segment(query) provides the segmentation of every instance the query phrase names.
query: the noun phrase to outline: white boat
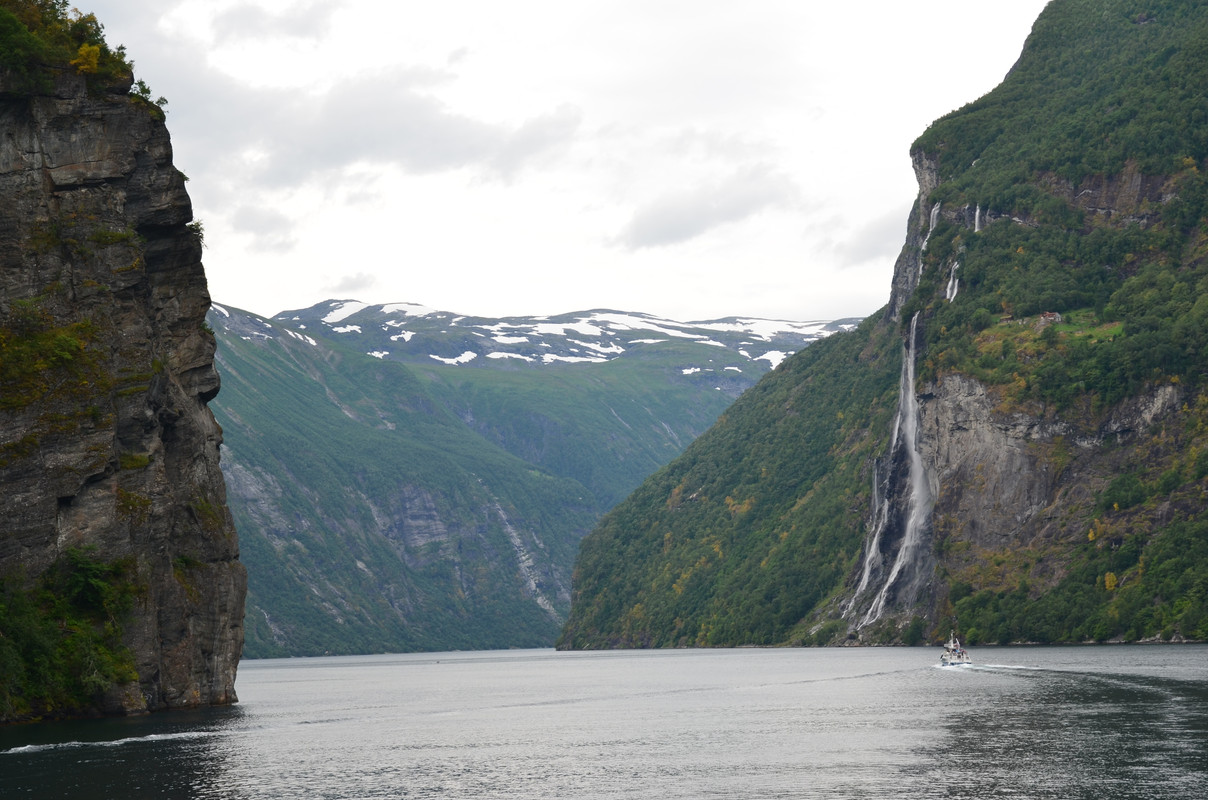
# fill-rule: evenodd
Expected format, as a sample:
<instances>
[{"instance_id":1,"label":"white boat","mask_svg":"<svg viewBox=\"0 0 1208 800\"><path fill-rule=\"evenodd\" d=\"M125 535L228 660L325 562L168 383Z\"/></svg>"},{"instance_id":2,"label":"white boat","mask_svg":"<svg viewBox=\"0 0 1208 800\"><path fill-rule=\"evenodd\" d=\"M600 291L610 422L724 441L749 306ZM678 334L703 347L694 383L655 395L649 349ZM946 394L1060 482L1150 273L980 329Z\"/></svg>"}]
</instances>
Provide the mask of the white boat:
<instances>
[{"instance_id":1,"label":"white boat","mask_svg":"<svg viewBox=\"0 0 1208 800\"><path fill-rule=\"evenodd\" d=\"M969 654L961 645L959 640L955 635L951 630L948 642L944 645L945 651L940 657L941 666L951 666L968 665L972 664Z\"/></svg>"}]
</instances>

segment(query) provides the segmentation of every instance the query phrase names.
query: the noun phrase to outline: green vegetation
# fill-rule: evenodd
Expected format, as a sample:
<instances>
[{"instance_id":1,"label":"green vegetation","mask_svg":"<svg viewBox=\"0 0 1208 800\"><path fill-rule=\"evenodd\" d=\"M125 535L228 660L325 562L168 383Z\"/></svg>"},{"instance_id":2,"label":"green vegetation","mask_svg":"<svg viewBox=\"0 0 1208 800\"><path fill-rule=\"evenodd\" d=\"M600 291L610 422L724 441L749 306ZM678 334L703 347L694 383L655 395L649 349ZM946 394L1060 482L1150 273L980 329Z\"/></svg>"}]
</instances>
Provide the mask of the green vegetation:
<instances>
[{"instance_id":1,"label":"green vegetation","mask_svg":"<svg viewBox=\"0 0 1208 800\"><path fill-rule=\"evenodd\" d=\"M122 623L140 592L132 561L103 562L96 559L91 549L67 549L32 589L14 575L0 580L0 718L13 719L74 714L95 708L100 696L113 685L138 680L131 655L121 643Z\"/></svg>"},{"instance_id":2,"label":"green vegetation","mask_svg":"<svg viewBox=\"0 0 1208 800\"><path fill-rule=\"evenodd\" d=\"M603 509L619 503L646 477L679 453L686 444L709 427L731 402L725 394L700 384L715 379L702 377L698 382L683 379L679 365L693 362L689 347L667 343L659 348L658 356L623 358L603 364L565 364L510 371L438 366L414 367L417 374L430 380L426 387L432 398L460 417L472 419L473 429L507 451L549 472L573 479L589 489Z\"/></svg>"},{"instance_id":3,"label":"green vegetation","mask_svg":"<svg viewBox=\"0 0 1208 800\"><path fill-rule=\"evenodd\" d=\"M122 470L137 470L146 468L150 464L151 460L149 455L141 453L122 452L119 456L119 465Z\"/></svg>"},{"instance_id":4,"label":"green vegetation","mask_svg":"<svg viewBox=\"0 0 1208 800\"><path fill-rule=\"evenodd\" d=\"M921 378L956 370L1003 387L1010 402L1043 401L1063 407L1090 396L1098 408L1107 407L1157 381L1174 379L1194 387L1208 371L1208 181L1208 113L1201 99L1208 78L1208 11L1199 3L1067 0L1050 4L1037 23L1020 60L1003 84L985 97L939 120L913 146L938 160L941 183L930 199L949 209L978 206L991 223L980 233L943 221L929 240L922 282L902 313L904 320L923 309L928 354ZM943 298L953 263L959 263L960 293L954 303ZM1040 328L1041 312L1057 312L1078 324Z\"/></svg>"},{"instance_id":5,"label":"green vegetation","mask_svg":"<svg viewBox=\"0 0 1208 800\"><path fill-rule=\"evenodd\" d=\"M249 576L245 654L249 657L549 646L559 623L531 599L518 578L515 553L496 506L523 536L544 576L554 569L565 584L578 542L599 513L594 495L579 483L526 462L484 439L432 397L430 376L420 377L403 364L375 359L328 341L316 348L278 332L277 339L244 339L215 316L224 389L211 406L224 430L228 494ZM260 493L262 502L239 503L242 486ZM544 589L564 614L565 606L547 582Z\"/></svg>"},{"instance_id":6,"label":"green vegetation","mask_svg":"<svg viewBox=\"0 0 1208 800\"><path fill-rule=\"evenodd\" d=\"M105 41L103 27L93 14L85 14L70 8L67 0L0 0L0 68L16 79L18 87L31 91L44 91L50 87L52 68L72 68L100 87L131 78L132 65L125 57L124 48L111 49Z\"/></svg>"},{"instance_id":7,"label":"green vegetation","mask_svg":"<svg viewBox=\"0 0 1208 800\"><path fill-rule=\"evenodd\" d=\"M540 363L483 357L472 366L439 364L427 354L469 351L488 320L409 317L403 345L397 313L368 310L340 322L341 334L319 320L331 310L327 304L289 314L291 322L271 326L231 308L231 316L211 312L224 388L211 405L224 429L228 494L249 575L246 651L250 656L551 645L561 623L518 587L515 552L495 503L528 547L543 594L561 617L567 613L570 575L580 539L606 509L618 502L716 420L738 391L766 368L735 352L678 336L650 345L645 332L622 333L623 355L607 363ZM713 368L712 373L685 370L694 363ZM315 344L289 336L286 325ZM393 353L381 360L365 351Z\"/></svg>"},{"instance_id":8,"label":"green vegetation","mask_svg":"<svg viewBox=\"0 0 1208 800\"><path fill-rule=\"evenodd\" d=\"M1155 534L1147 530L1095 542L1089 541L1075 550L1068 575L1054 587L1038 593L1026 580L1011 589L974 591L967 582L953 587L954 610L965 631L967 643L1052 642L1170 640L1176 636L1195 640L1208 640L1208 519L1178 520Z\"/></svg>"},{"instance_id":9,"label":"green vegetation","mask_svg":"<svg viewBox=\"0 0 1208 800\"><path fill-rule=\"evenodd\" d=\"M100 368L100 357L88 350L97 333L94 323L88 320L57 325L41 297L30 300L15 300L11 303L7 319L0 329L0 410L22 409L39 400L57 396L68 398L88 396L95 387L104 384L105 378Z\"/></svg>"},{"instance_id":10,"label":"green vegetation","mask_svg":"<svg viewBox=\"0 0 1208 800\"><path fill-rule=\"evenodd\" d=\"M1208 22L1203 5L1195 0L1061 0L1048 5L1038 19L1021 57L1003 83L988 94L934 123L911 148L938 157L942 186L933 197L950 205L979 202L984 210L1013 211L1058 221L1070 212L1047 196L1036 176L1051 175L1075 185L1090 176L1119 175L1132 162L1142 175L1178 175L1186 157L1201 162L1208 154L1208 112L1203 103L1203 87L1208 81Z\"/></svg>"},{"instance_id":11,"label":"green vegetation","mask_svg":"<svg viewBox=\"0 0 1208 800\"><path fill-rule=\"evenodd\" d=\"M810 346L743 395L711 430L694 442L683 455L648 479L629 499L608 514L582 544L575 569L573 611L557 645L568 648L776 644L802 635L796 628L811 610L841 588L859 553L863 532L859 517L868 504L869 480L864 466L882 442L867 430L888 431L895 407L901 345L884 334L878 317L867 320L856 332L836 335Z\"/></svg>"},{"instance_id":12,"label":"green vegetation","mask_svg":"<svg viewBox=\"0 0 1208 800\"><path fill-rule=\"evenodd\" d=\"M1119 451L1128 457L1082 515L1068 517L1066 524L1071 540L1059 551L1048 545L1016 547L1009 551L985 553L969 567L952 569L949 582L949 603L969 642L1058 642L1075 641L1208 639L1208 522L1202 502L1208 469L1208 394L1202 394L1195 403L1188 403L1157 437ZM1044 578L1054 564L1062 564L1056 580Z\"/></svg>"},{"instance_id":13,"label":"green vegetation","mask_svg":"<svg viewBox=\"0 0 1208 800\"><path fill-rule=\"evenodd\" d=\"M613 510L584 541L576 568L572 613L558 645L576 647L833 643L847 636L848 621L836 618L845 592L851 591L870 507L873 457L884 454L896 398L896 356L910 320L919 312L919 385L959 372L987 384L1004 420L1019 412L1069 425L1071 438L1036 444L1045 470L1060 478L1049 508L1002 551L979 552L965 520L935 520L934 552L949 593L935 598L938 608L906 609L863 634L869 641L921 641L946 632L953 616L972 642L1204 638L1208 527L1202 512L1208 458L1204 392L1208 385L1208 140L1208 5L1180 0L1054 0L1045 8L1015 68L995 91L937 122L914 143L913 154L938 166L939 185L923 203L941 203L942 214L921 256L923 271L896 324L867 322L858 333L835 336L794 357L741 398L716 426ZM1107 414L1162 387L1175 387L1188 404L1152 430L1108 428ZM946 298L954 267L960 292Z\"/></svg>"}]
</instances>

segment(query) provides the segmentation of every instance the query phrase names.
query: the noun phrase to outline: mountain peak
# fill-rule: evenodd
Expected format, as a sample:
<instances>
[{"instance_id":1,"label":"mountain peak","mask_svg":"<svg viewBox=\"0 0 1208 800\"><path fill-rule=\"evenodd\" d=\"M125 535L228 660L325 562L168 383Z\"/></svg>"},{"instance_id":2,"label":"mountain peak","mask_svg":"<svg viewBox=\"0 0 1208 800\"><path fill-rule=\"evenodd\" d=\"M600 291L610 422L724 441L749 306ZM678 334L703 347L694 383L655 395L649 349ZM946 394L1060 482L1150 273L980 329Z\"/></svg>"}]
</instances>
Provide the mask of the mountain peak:
<instances>
[{"instance_id":1,"label":"mountain peak","mask_svg":"<svg viewBox=\"0 0 1208 800\"><path fill-rule=\"evenodd\" d=\"M536 365L604 363L656 347L675 349L692 343L710 348L707 357L683 365L682 369L698 372L750 369L754 363L758 372L777 366L785 357L836 331L855 328L856 318L831 321L790 321L731 315L720 319L683 322L639 312L597 309L551 315L492 318L470 316L410 303L372 304L350 299L332 299L304 309L285 311L275 316L273 321L297 332L330 337L374 357L411 363L482 366L493 360Z\"/></svg>"}]
</instances>

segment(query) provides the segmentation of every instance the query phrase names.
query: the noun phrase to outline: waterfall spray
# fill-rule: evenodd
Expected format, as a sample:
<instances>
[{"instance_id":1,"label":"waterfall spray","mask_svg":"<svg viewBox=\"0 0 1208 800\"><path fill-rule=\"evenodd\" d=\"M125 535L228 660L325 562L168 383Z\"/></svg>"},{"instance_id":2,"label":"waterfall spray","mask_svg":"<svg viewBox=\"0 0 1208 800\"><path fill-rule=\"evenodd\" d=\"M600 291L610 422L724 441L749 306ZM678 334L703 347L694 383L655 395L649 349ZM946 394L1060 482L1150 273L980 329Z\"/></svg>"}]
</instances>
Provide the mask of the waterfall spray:
<instances>
[{"instance_id":1,"label":"waterfall spray","mask_svg":"<svg viewBox=\"0 0 1208 800\"><path fill-rule=\"evenodd\" d=\"M951 303L955 298L959 289L959 280L956 276L956 272L960 265L958 261L951 266L949 281L946 290L946 300Z\"/></svg>"},{"instance_id":2,"label":"waterfall spray","mask_svg":"<svg viewBox=\"0 0 1208 800\"><path fill-rule=\"evenodd\" d=\"M888 482L888 475L881 477L879 469L874 472L873 491L873 502L874 514L872 524L872 535L866 549L860 582L843 612L848 613L857 600L861 597L871 581L874 567L879 566L881 537L888 524L890 509L890 498L882 484ZM899 401L899 408L894 420L890 442L890 449L885 464L892 464L898 447L902 408Z\"/></svg>"},{"instance_id":3,"label":"waterfall spray","mask_svg":"<svg viewBox=\"0 0 1208 800\"><path fill-rule=\"evenodd\" d=\"M925 252L931 235L938 221L939 214L941 207L941 203L937 202L931 210L930 214L928 231L920 248L920 252Z\"/></svg>"},{"instance_id":4,"label":"waterfall spray","mask_svg":"<svg viewBox=\"0 0 1208 800\"><path fill-rule=\"evenodd\" d=\"M933 500L925 468L918 450L919 410L915 387L915 363L918 311L911 320L909 338L905 344L898 413L895 421L887 463L891 470L895 454L904 447L908 462L909 492L907 517L903 535L891 568L860 624L862 628L876 621L884 612L890 590L906 570L916 569L924 529L930 514ZM880 564L881 556L880 549L881 539L889 521L892 499L881 491L882 476L878 475L874 487L876 506L872 536L866 549L861 581L847 610L872 584L874 571ZM910 575L912 581L918 576Z\"/></svg>"}]
</instances>

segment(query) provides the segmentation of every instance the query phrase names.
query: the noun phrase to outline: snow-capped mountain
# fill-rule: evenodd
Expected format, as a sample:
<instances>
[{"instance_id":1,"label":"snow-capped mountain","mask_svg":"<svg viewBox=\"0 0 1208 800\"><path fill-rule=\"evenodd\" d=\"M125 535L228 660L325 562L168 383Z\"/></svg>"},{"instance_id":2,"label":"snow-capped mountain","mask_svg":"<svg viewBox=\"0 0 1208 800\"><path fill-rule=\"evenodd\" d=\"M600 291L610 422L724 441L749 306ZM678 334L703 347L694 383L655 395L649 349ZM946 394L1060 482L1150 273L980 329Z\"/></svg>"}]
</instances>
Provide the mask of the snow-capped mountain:
<instances>
[{"instance_id":1,"label":"snow-capped mountain","mask_svg":"<svg viewBox=\"0 0 1208 800\"><path fill-rule=\"evenodd\" d=\"M245 653L254 656L444 649L549 646L570 606L570 577L579 540L603 514L712 425L732 402L791 352L855 322L799 323L736 318L688 324L629 312L593 311L538 318L479 319L402 304L375 305L341 300L267 318L215 303L207 319L217 339L222 389L210 405L224 432L222 466L249 576Z\"/></svg>"},{"instance_id":2,"label":"snow-capped mountain","mask_svg":"<svg viewBox=\"0 0 1208 800\"><path fill-rule=\"evenodd\" d=\"M836 331L853 328L859 320L797 322L741 317L704 321L680 322L637 313L608 310L595 310L544 317L514 317L495 319L466 316L405 303L374 305L352 300L332 300L304 309L280 313L273 319L298 335L338 336L345 345L378 358L414 363L483 366L493 361L537 365L608 362L622 357L655 352L682 352L685 358L680 367L686 374L729 371L762 374L805 346ZM704 345L694 351L682 351L684 344Z\"/></svg>"}]
</instances>

